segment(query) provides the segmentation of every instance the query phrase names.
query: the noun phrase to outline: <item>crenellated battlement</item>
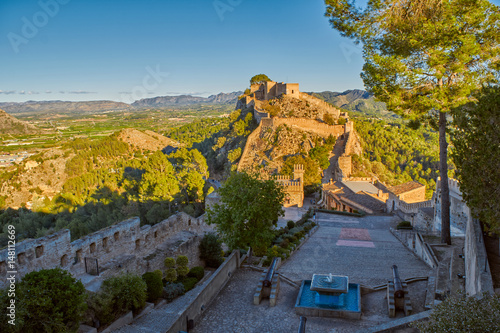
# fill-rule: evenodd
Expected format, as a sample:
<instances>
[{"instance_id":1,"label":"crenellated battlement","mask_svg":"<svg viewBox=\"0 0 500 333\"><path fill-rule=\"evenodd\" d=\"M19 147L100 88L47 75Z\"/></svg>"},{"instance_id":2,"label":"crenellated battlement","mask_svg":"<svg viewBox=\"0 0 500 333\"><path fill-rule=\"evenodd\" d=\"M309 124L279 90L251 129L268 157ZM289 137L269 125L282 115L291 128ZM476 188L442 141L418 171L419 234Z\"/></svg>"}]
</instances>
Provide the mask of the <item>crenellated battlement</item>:
<instances>
[{"instance_id":1,"label":"crenellated battlement","mask_svg":"<svg viewBox=\"0 0 500 333\"><path fill-rule=\"evenodd\" d=\"M70 272L77 277L86 273L85 258L97 259L102 271L108 270L115 263L119 266L118 259L124 256L140 258L137 262L126 261L135 270L145 270L155 265L160 265L164 258L158 258L158 262L143 260L143 258L158 250L159 246L175 235L182 231L192 232L193 236L207 228L204 215L198 218L194 218L182 212L171 216L167 219L153 226L147 225L141 227L139 217L132 218L93 233L72 242L70 231L66 229L45 237L34 239L25 239L16 245L17 276L20 278L32 271L60 267ZM8 248L0 250L0 275L5 275L7 271ZM193 255L191 260L194 264L199 260ZM0 288L4 286L6 280L0 280ZM110 269L105 275L114 270Z\"/></svg>"}]
</instances>

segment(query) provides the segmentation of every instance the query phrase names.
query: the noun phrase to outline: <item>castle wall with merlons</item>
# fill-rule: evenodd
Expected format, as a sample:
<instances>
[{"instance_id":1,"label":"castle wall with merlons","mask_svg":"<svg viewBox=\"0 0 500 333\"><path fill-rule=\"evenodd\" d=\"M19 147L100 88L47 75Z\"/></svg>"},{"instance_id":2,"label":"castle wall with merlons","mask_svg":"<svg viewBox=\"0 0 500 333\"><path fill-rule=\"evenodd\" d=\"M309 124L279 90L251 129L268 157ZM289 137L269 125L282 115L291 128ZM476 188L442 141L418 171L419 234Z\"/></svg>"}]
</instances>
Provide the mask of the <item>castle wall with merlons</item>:
<instances>
[{"instance_id":1,"label":"castle wall with merlons","mask_svg":"<svg viewBox=\"0 0 500 333\"><path fill-rule=\"evenodd\" d=\"M153 226L147 225L141 227L139 217L132 218L101 230L71 242L70 231L66 229L45 237L34 239L27 239L17 243L15 258L18 279L33 271L60 267L70 272L77 277L86 273L85 258L93 258L97 260L102 276L109 276L122 271L129 271L141 274L147 271L163 268L163 261L166 255L175 255L180 254L187 255L190 260L190 266L200 264L197 245L200 240L200 235L210 228L206 225L204 216L194 218L184 213L179 213ZM7 265L9 258L8 248L0 250L0 276L5 276L8 270ZM5 286L6 280L0 280L0 288Z\"/></svg>"},{"instance_id":2,"label":"castle wall with merlons","mask_svg":"<svg viewBox=\"0 0 500 333\"><path fill-rule=\"evenodd\" d=\"M281 125L285 124L291 127L295 127L301 130L315 133L327 139L331 134L333 137L337 137L343 134L345 130L344 125L330 125L316 121L317 120L302 118L273 118L273 127L276 128Z\"/></svg>"}]
</instances>

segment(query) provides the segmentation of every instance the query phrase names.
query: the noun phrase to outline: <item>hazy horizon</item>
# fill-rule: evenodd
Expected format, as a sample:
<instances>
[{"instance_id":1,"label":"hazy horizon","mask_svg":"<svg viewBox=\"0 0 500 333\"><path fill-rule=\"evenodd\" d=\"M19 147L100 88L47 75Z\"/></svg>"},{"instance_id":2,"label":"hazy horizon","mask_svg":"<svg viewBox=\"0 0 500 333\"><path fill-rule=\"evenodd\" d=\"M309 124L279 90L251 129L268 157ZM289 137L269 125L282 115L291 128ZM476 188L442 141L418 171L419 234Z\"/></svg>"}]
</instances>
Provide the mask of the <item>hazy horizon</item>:
<instances>
[{"instance_id":1,"label":"hazy horizon","mask_svg":"<svg viewBox=\"0 0 500 333\"><path fill-rule=\"evenodd\" d=\"M0 2L0 27L3 36L0 40L0 51L4 56L0 81L0 102L14 102L59 100L70 101L110 100L130 103L135 100L158 96L189 95L206 97L213 94L243 90L248 87L250 76L265 72L272 80L300 83L302 91L342 91L350 89L364 89L359 75L362 65L361 50L330 27L328 19L324 17L325 6L323 1L302 2L298 0L269 2L261 1L226 0L181 2L133 1L95 1L47 0L20 2L8 0Z\"/></svg>"}]
</instances>

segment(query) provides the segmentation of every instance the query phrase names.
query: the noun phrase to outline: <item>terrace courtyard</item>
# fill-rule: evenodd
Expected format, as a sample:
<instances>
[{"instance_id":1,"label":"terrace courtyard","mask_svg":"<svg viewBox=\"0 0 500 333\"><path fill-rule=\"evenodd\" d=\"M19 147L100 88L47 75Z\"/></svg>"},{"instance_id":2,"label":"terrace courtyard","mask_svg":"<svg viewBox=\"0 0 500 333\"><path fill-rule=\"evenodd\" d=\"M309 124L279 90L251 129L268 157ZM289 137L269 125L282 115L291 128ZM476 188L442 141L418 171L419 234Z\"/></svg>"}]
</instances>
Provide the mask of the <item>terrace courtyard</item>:
<instances>
[{"instance_id":1,"label":"terrace courtyard","mask_svg":"<svg viewBox=\"0 0 500 333\"><path fill-rule=\"evenodd\" d=\"M397 265L402 280L414 277L425 277L431 275L431 269L406 248L390 233L389 228L397 223L398 218L390 216L368 216L361 218L346 216L318 213L316 220L320 228L280 267L279 272L299 285L303 279L311 279L313 274L319 273L349 276L349 281L371 287L387 283L392 277L391 265ZM249 268L240 268L226 286L209 306L200 320L195 323L195 328L192 332L200 333L217 332L296 332L299 326L300 317L295 314L294 306L300 289L282 280L276 306L270 308L268 300L264 299L260 305L253 305L253 295L261 274ZM309 317L307 321L306 332L355 332L396 319L388 316L386 294L385 290L362 295L362 320L355 320ZM408 284L414 314L423 311L427 282L421 281ZM404 316L398 312L396 318Z\"/></svg>"}]
</instances>

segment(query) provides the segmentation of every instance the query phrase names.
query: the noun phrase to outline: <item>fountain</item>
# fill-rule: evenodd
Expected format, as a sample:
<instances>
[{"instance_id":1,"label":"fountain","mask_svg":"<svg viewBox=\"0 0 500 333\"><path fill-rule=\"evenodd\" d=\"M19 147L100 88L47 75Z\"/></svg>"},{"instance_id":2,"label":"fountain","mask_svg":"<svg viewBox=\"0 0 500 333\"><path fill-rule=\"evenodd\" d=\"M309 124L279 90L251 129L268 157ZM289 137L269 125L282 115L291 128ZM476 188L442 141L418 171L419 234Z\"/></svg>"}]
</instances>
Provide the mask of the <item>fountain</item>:
<instances>
[{"instance_id":1,"label":"fountain","mask_svg":"<svg viewBox=\"0 0 500 333\"><path fill-rule=\"evenodd\" d=\"M361 315L361 301L360 288L359 284L349 283L347 276L342 276L334 275L330 274L314 274L311 280L304 280L299 293L295 307L297 314L304 316L333 317L337 317L355 319L360 319Z\"/></svg>"}]
</instances>

